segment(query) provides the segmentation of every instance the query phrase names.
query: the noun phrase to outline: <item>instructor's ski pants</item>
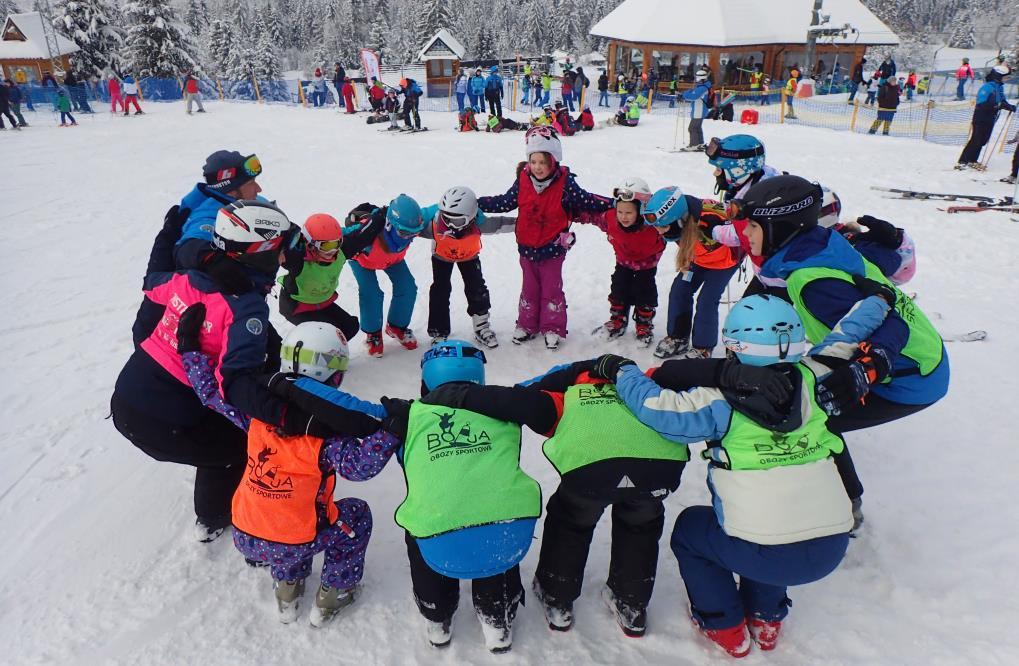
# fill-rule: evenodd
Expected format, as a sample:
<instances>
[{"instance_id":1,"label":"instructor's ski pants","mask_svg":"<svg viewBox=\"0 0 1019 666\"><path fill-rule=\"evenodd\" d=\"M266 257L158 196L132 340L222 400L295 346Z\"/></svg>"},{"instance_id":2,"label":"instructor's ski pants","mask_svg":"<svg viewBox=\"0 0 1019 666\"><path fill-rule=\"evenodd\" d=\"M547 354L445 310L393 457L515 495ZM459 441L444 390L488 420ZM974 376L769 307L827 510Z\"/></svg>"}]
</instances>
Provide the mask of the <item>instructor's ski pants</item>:
<instances>
[{"instance_id":1,"label":"instructor's ski pants","mask_svg":"<svg viewBox=\"0 0 1019 666\"><path fill-rule=\"evenodd\" d=\"M702 127L703 122L703 118L691 118L688 128L689 140L689 146L699 146L704 144L704 139Z\"/></svg>"},{"instance_id":2,"label":"instructor's ski pants","mask_svg":"<svg viewBox=\"0 0 1019 666\"><path fill-rule=\"evenodd\" d=\"M417 285L406 262L402 260L384 270L392 284L392 296L386 321L397 328L408 328L411 319L417 294ZM383 325L383 304L384 296L378 281L378 271L363 268L356 262L348 262L359 286L360 327L367 333L381 332Z\"/></svg>"}]
</instances>

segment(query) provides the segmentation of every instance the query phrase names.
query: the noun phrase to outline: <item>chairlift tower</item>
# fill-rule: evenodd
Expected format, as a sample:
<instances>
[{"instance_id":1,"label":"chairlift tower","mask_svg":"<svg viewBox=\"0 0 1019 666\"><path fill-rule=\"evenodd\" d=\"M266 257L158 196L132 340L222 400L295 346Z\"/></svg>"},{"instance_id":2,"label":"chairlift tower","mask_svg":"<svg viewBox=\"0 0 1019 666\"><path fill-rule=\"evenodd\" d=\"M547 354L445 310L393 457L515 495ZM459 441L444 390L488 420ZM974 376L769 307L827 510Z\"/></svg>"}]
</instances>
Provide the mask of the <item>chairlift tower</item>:
<instances>
[{"instance_id":1,"label":"chairlift tower","mask_svg":"<svg viewBox=\"0 0 1019 666\"><path fill-rule=\"evenodd\" d=\"M52 20L52 9L49 0L37 0L37 4L39 8L39 14L48 55L51 66L51 72L54 77L65 74L60 57L60 50L56 32Z\"/></svg>"}]
</instances>

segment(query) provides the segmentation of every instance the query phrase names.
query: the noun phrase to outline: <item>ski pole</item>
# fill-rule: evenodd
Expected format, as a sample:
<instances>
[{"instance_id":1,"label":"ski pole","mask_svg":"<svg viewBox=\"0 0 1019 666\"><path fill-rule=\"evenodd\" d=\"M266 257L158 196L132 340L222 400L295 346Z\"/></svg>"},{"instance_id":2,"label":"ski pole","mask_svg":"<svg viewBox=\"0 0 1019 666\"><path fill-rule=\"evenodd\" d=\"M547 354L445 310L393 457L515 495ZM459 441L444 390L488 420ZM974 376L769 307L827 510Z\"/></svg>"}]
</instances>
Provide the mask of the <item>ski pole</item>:
<instances>
[{"instance_id":1,"label":"ski pole","mask_svg":"<svg viewBox=\"0 0 1019 666\"><path fill-rule=\"evenodd\" d=\"M981 170L986 171L995 151L995 148L1004 134L1010 123L1012 112L1009 111L1002 126L994 140L984 147L987 152L986 161L981 160Z\"/></svg>"}]
</instances>

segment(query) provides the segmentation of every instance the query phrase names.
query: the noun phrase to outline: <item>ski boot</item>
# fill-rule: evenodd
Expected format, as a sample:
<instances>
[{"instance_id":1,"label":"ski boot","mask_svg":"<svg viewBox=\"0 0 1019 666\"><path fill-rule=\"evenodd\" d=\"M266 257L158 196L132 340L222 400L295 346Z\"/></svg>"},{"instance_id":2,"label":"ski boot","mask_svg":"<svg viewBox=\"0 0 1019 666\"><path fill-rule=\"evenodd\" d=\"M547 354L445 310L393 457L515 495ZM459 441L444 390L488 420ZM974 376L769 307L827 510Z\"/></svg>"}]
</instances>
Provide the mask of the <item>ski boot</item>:
<instances>
[{"instance_id":1,"label":"ski boot","mask_svg":"<svg viewBox=\"0 0 1019 666\"><path fill-rule=\"evenodd\" d=\"M197 518L193 529L193 533L195 540L201 543L211 543L221 536L231 523L231 519L230 514L211 518Z\"/></svg>"},{"instance_id":2,"label":"ski boot","mask_svg":"<svg viewBox=\"0 0 1019 666\"><path fill-rule=\"evenodd\" d=\"M426 635L429 642L434 648L443 648L448 647L451 641L451 618L439 622L435 622L426 619Z\"/></svg>"},{"instance_id":3,"label":"ski boot","mask_svg":"<svg viewBox=\"0 0 1019 666\"><path fill-rule=\"evenodd\" d=\"M433 329L429 329L427 332L430 338L430 344L433 346L442 342L444 342L449 338L449 333L443 333Z\"/></svg>"},{"instance_id":4,"label":"ski boot","mask_svg":"<svg viewBox=\"0 0 1019 666\"><path fill-rule=\"evenodd\" d=\"M554 351L558 350L564 338L555 332L546 332L544 335L546 349Z\"/></svg>"},{"instance_id":5,"label":"ski boot","mask_svg":"<svg viewBox=\"0 0 1019 666\"><path fill-rule=\"evenodd\" d=\"M531 333L519 327L517 327L514 332L512 338L512 343L519 345L531 340L538 336L536 333Z\"/></svg>"},{"instance_id":6,"label":"ski boot","mask_svg":"<svg viewBox=\"0 0 1019 666\"><path fill-rule=\"evenodd\" d=\"M754 642L758 644L759 648L764 651L769 651L775 648L778 640L781 627L781 621L767 621L754 617L750 617L746 619L750 635Z\"/></svg>"},{"instance_id":7,"label":"ski boot","mask_svg":"<svg viewBox=\"0 0 1019 666\"><path fill-rule=\"evenodd\" d=\"M713 348L702 348L690 347L679 356L686 359L698 359L705 358L703 359L711 358L713 350Z\"/></svg>"},{"instance_id":8,"label":"ski boot","mask_svg":"<svg viewBox=\"0 0 1019 666\"><path fill-rule=\"evenodd\" d=\"M652 307L639 307L635 309L634 319L636 326L636 338L639 346L646 348L650 346L654 339L653 332L653 321L656 310Z\"/></svg>"},{"instance_id":9,"label":"ski boot","mask_svg":"<svg viewBox=\"0 0 1019 666\"><path fill-rule=\"evenodd\" d=\"M377 331L372 333L365 333L366 337L365 342L370 356L377 358L382 358L384 350L383 340L381 332Z\"/></svg>"},{"instance_id":10,"label":"ski boot","mask_svg":"<svg viewBox=\"0 0 1019 666\"><path fill-rule=\"evenodd\" d=\"M490 349L498 347L498 340L496 335L490 327L488 312L483 314L473 315L472 317L475 339L485 347Z\"/></svg>"},{"instance_id":11,"label":"ski boot","mask_svg":"<svg viewBox=\"0 0 1019 666\"><path fill-rule=\"evenodd\" d=\"M602 588L601 597L626 636L633 638L643 637L646 631L646 608L630 605L618 598L607 584Z\"/></svg>"},{"instance_id":12,"label":"ski boot","mask_svg":"<svg viewBox=\"0 0 1019 666\"><path fill-rule=\"evenodd\" d=\"M653 354L656 358L669 358L677 356L686 352L689 350L689 342L687 339L673 338L668 336L660 340Z\"/></svg>"},{"instance_id":13,"label":"ski boot","mask_svg":"<svg viewBox=\"0 0 1019 666\"><path fill-rule=\"evenodd\" d=\"M297 616L300 600L303 596L305 589L305 579L301 579L292 582L282 581L274 581L274 588L279 618L282 623L287 624L294 622Z\"/></svg>"},{"instance_id":14,"label":"ski boot","mask_svg":"<svg viewBox=\"0 0 1019 666\"><path fill-rule=\"evenodd\" d=\"M851 500L851 505L853 520L853 526L850 533L853 535L861 528L864 521L864 515L862 511L862 497L858 497Z\"/></svg>"},{"instance_id":15,"label":"ski boot","mask_svg":"<svg viewBox=\"0 0 1019 666\"><path fill-rule=\"evenodd\" d=\"M405 349L410 350L416 349L418 345L412 330L409 328L401 328L387 323L385 329L385 333L391 337L395 338Z\"/></svg>"},{"instance_id":16,"label":"ski boot","mask_svg":"<svg viewBox=\"0 0 1019 666\"><path fill-rule=\"evenodd\" d=\"M629 307L621 303L610 297L609 299L610 307L610 318L600 327L593 332L597 334L600 333L605 340L609 340L620 337L624 334L629 322Z\"/></svg>"},{"instance_id":17,"label":"ski boot","mask_svg":"<svg viewBox=\"0 0 1019 666\"><path fill-rule=\"evenodd\" d=\"M485 616L480 611L476 613L481 624L485 645L490 652L497 654L509 652L512 647L512 617L493 617Z\"/></svg>"},{"instance_id":18,"label":"ski boot","mask_svg":"<svg viewBox=\"0 0 1019 666\"><path fill-rule=\"evenodd\" d=\"M342 609L354 603L359 592L359 586L347 589L342 589L321 584L316 595L314 608L312 608L309 619L312 626L320 628L332 621Z\"/></svg>"},{"instance_id":19,"label":"ski boot","mask_svg":"<svg viewBox=\"0 0 1019 666\"><path fill-rule=\"evenodd\" d=\"M573 622L573 606L572 602L561 604L554 603L550 600L541 586L536 576L532 583L532 590L536 598L541 605L550 629L554 631L564 632L571 629Z\"/></svg>"},{"instance_id":20,"label":"ski boot","mask_svg":"<svg viewBox=\"0 0 1019 666\"><path fill-rule=\"evenodd\" d=\"M747 631L746 622L742 621L736 626L723 629L712 630L703 628L695 621L698 628L701 633L731 656L737 658L742 658L749 654L752 643Z\"/></svg>"},{"instance_id":21,"label":"ski boot","mask_svg":"<svg viewBox=\"0 0 1019 666\"><path fill-rule=\"evenodd\" d=\"M999 183L1000 182L1008 184L1015 184L1016 180L1016 176L1012 175L1010 175L1000 179Z\"/></svg>"}]
</instances>

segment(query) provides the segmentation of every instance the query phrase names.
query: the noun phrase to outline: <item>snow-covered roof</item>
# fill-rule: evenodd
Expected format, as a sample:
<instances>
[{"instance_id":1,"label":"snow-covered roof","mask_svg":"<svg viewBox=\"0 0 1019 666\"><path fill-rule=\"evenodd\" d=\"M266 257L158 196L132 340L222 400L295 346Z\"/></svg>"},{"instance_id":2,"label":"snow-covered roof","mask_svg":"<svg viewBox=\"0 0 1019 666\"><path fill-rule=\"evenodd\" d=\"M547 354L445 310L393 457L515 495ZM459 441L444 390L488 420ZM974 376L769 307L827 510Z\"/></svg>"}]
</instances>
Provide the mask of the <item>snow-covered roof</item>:
<instances>
[{"instance_id":1,"label":"snow-covered roof","mask_svg":"<svg viewBox=\"0 0 1019 666\"><path fill-rule=\"evenodd\" d=\"M444 28L438 31L426 44L422 49L418 55L418 61L426 61L434 59L462 59L466 51L462 44L457 40Z\"/></svg>"},{"instance_id":2,"label":"snow-covered roof","mask_svg":"<svg viewBox=\"0 0 1019 666\"><path fill-rule=\"evenodd\" d=\"M775 44L805 44L813 5L811 0L658 0L627 0L591 28L590 35L638 43L688 45L720 47ZM847 23L859 31L859 38L851 32L847 38L838 37L833 41L837 44L894 45L899 43L898 37L858 0L825 0L821 14L831 16L827 26L840 27Z\"/></svg>"},{"instance_id":3,"label":"snow-covered roof","mask_svg":"<svg viewBox=\"0 0 1019 666\"><path fill-rule=\"evenodd\" d=\"M0 59L48 59L49 57L39 11L20 14L10 14L4 23L2 36L0 36ZM76 44L58 32L56 35L60 53L53 55L63 55L76 52L80 49Z\"/></svg>"}]
</instances>

